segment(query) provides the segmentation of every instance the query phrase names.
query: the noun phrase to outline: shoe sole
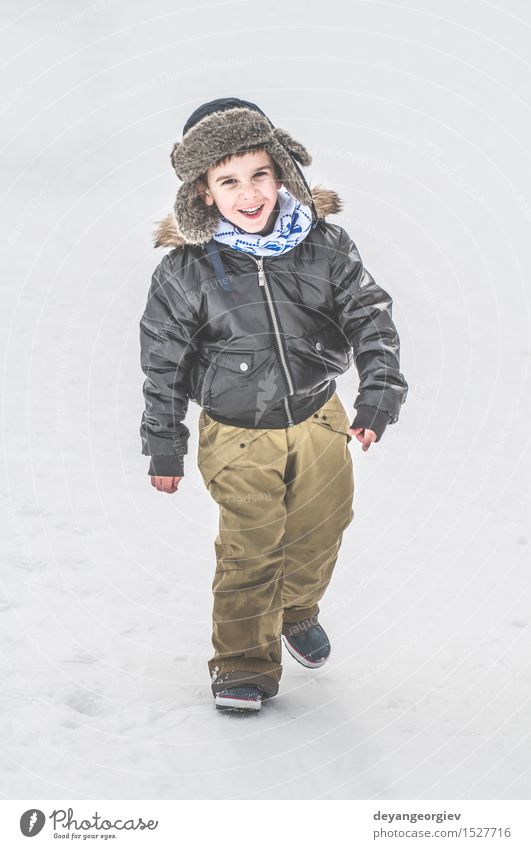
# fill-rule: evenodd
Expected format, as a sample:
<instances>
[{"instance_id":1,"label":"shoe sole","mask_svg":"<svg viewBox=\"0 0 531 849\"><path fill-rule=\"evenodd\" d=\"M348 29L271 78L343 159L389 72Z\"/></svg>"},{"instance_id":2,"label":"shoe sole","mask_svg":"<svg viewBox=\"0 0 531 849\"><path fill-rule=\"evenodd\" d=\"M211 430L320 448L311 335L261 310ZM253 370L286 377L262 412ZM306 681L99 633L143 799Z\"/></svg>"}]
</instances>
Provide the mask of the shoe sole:
<instances>
[{"instance_id":1,"label":"shoe sole","mask_svg":"<svg viewBox=\"0 0 531 849\"><path fill-rule=\"evenodd\" d=\"M328 661L331 652L323 659L319 661L312 661L308 660L305 656L297 652L291 645L285 635L282 635L283 641L289 653L302 665L308 668L317 668L322 666Z\"/></svg>"},{"instance_id":2,"label":"shoe sole","mask_svg":"<svg viewBox=\"0 0 531 849\"><path fill-rule=\"evenodd\" d=\"M216 696L215 699L216 708L220 710L226 710L246 712L258 712L261 708L261 700L254 701L232 697L226 697Z\"/></svg>"}]
</instances>

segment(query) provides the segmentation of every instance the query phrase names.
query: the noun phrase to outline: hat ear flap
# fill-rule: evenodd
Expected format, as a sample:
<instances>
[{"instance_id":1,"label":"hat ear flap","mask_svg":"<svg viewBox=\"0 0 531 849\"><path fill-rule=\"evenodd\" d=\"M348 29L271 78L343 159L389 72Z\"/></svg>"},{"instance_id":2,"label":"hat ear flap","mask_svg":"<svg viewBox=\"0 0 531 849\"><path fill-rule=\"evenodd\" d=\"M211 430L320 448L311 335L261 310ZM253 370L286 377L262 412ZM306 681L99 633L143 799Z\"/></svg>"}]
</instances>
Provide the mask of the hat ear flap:
<instances>
[{"instance_id":1,"label":"hat ear flap","mask_svg":"<svg viewBox=\"0 0 531 849\"><path fill-rule=\"evenodd\" d=\"M282 144L293 157L303 166L309 166L313 160L305 147L294 139L286 130L277 127L272 132L272 134L280 144Z\"/></svg>"},{"instance_id":2,"label":"hat ear flap","mask_svg":"<svg viewBox=\"0 0 531 849\"><path fill-rule=\"evenodd\" d=\"M175 216L179 230L190 244L200 244L210 239L216 231L219 220L219 212L215 204L207 207L202 197L197 193L196 180L191 180L183 183L177 193L174 209Z\"/></svg>"},{"instance_id":3,"label":"hat ear flap","mask_svg":"<svg viewBox=\"0 0 531 849\"><path fill-rule=\"evenodd\" d=\"M177 155L179 150L181 146L181 142L176 142L173 147L170 154L170 158L172 166L176 172L180 180L181 178L177 170L178 166L178 162Z\"/></svg>"}]
</instances>

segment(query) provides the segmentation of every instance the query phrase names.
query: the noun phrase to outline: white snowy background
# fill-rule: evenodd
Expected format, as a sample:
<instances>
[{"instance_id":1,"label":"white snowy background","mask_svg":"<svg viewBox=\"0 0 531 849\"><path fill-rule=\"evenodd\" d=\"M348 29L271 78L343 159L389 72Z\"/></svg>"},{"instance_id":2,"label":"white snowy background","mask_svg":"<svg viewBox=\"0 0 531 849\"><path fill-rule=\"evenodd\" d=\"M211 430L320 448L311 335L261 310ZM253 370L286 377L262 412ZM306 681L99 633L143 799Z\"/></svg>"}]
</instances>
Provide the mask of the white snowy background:
<instances>
[{"instance_id":1,"label":"white snowy background","mask_svg":"<svg viewBox=\"0 0 531 849\"><path fill-rule=\"evenodd\" d=\"M0 794L3 798L194 799L525 799L531 794L530 733L530 379L529 241L531 219L529 53L531 10L523 0L497 4L485 0L310 2L212 2L96 0L89 2L4 0L1 23L1 292L2 567L0 588L1 726ZM165 252L150 245L155 222L171 210L178 185L168 155L187 117L201 102L229 94L250 99L307 146L315 158L306 176L340 192L346 210L335 218L355 239L367 268L392 295L401 344L401 368L411 388L400 418L366 454L354 439L355 510L320 617L333 642L333 658L320 671L305 670L286 654L280 693L256 717L228 717L215 711L207 668L217 512L196 467L198 407L191 403L187 423L192 433L184 480L174 496L152 489L138 431L143 406L138 331L152 272ZM354 368L338 382L339 397L352 409L358 380Z\"/></svg>"}]
</instances>

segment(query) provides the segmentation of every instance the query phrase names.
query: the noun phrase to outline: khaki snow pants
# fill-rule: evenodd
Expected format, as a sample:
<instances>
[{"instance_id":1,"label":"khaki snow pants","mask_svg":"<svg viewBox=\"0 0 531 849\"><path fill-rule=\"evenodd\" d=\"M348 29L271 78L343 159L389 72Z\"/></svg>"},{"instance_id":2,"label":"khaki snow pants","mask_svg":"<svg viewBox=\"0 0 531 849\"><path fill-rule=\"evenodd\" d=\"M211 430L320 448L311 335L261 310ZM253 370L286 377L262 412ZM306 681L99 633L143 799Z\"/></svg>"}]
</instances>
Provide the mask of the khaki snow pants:
<instances>
[{"instance_id":1,"label":"khaki snow pants","mask_svg":"<svg viewBox=\"0 0 531 849\"><path fill-rule=\"evenodd\" d=\"M261 686L268 697L277 694L281 673L281 634L283 625L316 616L319 611L318 603L327 589L337 558L344 531L353 519L354 476L349 444L352 438L348 432L351 421L335 392L322 407L306 421L285 429L265 429L241 428L217 422L202 409L199 420L198 466L209 493L219 506L219 532L214 544L217 562L212 588L214 596L212 641L215 652L208 664L214 694L230 684L247 683Z\"/></svg>"}]
</instances>

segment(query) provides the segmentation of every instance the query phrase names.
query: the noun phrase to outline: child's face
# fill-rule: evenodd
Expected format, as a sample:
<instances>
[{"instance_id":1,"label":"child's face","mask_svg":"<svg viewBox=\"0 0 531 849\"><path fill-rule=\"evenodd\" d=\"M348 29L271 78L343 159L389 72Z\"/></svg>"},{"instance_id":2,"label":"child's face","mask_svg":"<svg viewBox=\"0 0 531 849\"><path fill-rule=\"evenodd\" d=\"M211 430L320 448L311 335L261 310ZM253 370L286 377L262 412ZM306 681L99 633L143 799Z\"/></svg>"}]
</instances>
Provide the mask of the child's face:
<instances>
[{"instance_id":1,"label":"child's face","mask_svg":"<svg viewBox=\"0 0 531 849\"><path fill-rule=\"evenodd\" d=\"M208 186L203 193L198 189L203 196L205 203L210 206L215 203L221 215L234 224L249 233L257 233L274 222L270 220L277 215L273 212L277 199L277 192L283 183L275 178L274 164L269 154L264 151L251 151L242 156L232 156L230 160L223 165L209 168L207 174ZM251 212L245 210L257 210Z\"/></svg>"}]
</instances>

